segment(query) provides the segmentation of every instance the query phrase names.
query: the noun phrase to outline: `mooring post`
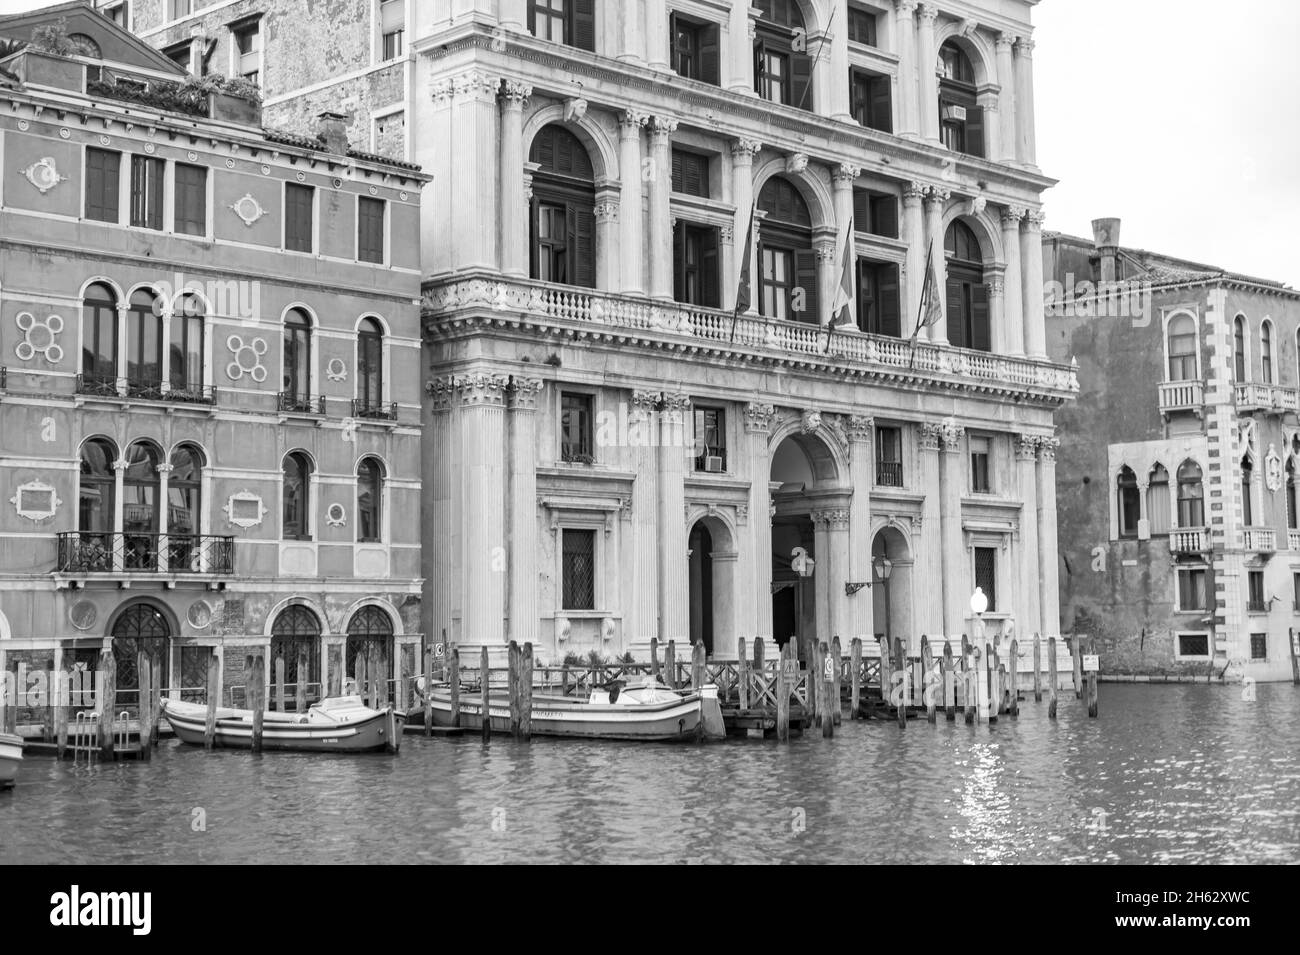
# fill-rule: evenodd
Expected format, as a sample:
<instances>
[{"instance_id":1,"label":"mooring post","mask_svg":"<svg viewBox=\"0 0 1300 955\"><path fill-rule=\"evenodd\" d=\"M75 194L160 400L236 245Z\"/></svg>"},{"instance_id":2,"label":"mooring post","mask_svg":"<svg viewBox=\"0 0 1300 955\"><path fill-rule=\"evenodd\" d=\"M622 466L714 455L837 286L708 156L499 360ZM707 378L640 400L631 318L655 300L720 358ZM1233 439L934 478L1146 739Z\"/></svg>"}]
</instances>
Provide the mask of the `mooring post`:
<instances>
[{"instance_id":1,"label":"mooring post","mask_svg":"<svg viewBox=\"0 0 1300 955\"><path fill-rule=\"evenodd\" d=\"M1290 627L1288 633L1289 637L1290 653L1293 677L1293 685L1300 686L1300 648L1295 629ZM2 652L0 652L0 666L3 660Z\"/></svg>"},{"instance_id":2,"label":"mooring post","mask_svg":"<svg viewBox=\"0 0 1300 955\"><path fill-rule=\"evenodd\" d=\"M948 722L955 722L955 708L956 686L952 648L949 641L945 638L943 653L943 690L945 705L945 717Z\"/></svg>"},{"instance_id":3,"label":"mooring post","mask_svg":"<svg viewBox=\"0 0 1300 955\"><path fill-rule=\"evenodd\" d=\"M1099 672L1096 668L1087 672L1087 694L1088 716L1092 718L1098 717L1099 703L1099 691L1098 687ZM1096 637L1091 637L1088 642L1088 654L1092 656L1096 655Z\"/></svg>"},{"instance_id":4,"label":"mooring post","mask_svg":"<svg viewBox=\"0 0 1300 955\"><path fill-rule=\"evenodd\" d=\"M148 761L151 757L149 730L151 720L150 707L152 700L152 671L148 654L143 650L138 650L137 655L138 717L139 759Z\"/></svg>"},{"instance_id":5,"label":"mooring post","mask_svg":"<svg viewBox=\"0 0 1300 955\"><path fill-rule=\"evenodd\" d=\"M286 667L283 652L276 653L274 661L274 689L273 698L276 702L277 712L284 713L286 709L285 675Z\"/></svg>"},{"instance_id":6,"label":"mooring post","mask_svg":"<svg viewBox=\"0 0 1300 955\"><path fill-rule=\"evenodd\" d=\"M706 681L706 652L702 640L692 644L691 685L693 690L699 691Z\"/></svg>"},{"instance_id":7,"label":"mooring post","mask_svg":"<svg viewBox=\"0 0 1300 955\"><path fill-rule=\"evenodd\" d=\"M220 659L215 651L209 657L207 667L207 702L205 724L204 745L206 749L212 749L215 744L215 728L219 703L221 686L220 673Z\"/></svg>"},{"instance_id":8,"label":"mooring post","mask_svg":"<svg viewBox=\"0 0 1300 955\"><path fill-rule=\"evenodd\" d=\"M1012 639L1010 646L1008 669L1010 676L1009 689L1010 687L1009 708L1010 713L1013 718L1018 718L1018 659L1019 651L1018 640Z\"/></svg>"},{"instance_id":9,"label":"mooring post","mask_svg":"<svg viewBox=\"0 0 1300 955\"><path fill-rule=\"evenodd\" d=\"M480 694L481 716L481 736L484 743L489 742L491 731L490 701L489 690L490 676L488 647L485 645L481 647L480 660Z\"/></svg>"},{"instance_id":10,"label":"mooring post","mask_svg":"<svg viewBox=\"0 0 1300 955\"><path fill-rule=\"evenodd\" d=\"M309 651L305 641L300 641L297 646L294 703L296 713L305 713L307 709L307 701L308 683L310 675Z\"/></svg>"},{"instance_id":11,"label":"mooring post","mask_svg":"<svg viewBox=\"0 0 1300 955\"><path fill-rule=\"evenodd\" d=\"M901 637L895 637L893 643L893 659L898 662L903 684L901 688L901 693L897 710L897 717L900 728L906 728L908 695L907 691L908 673L906 666L903 645Z\"/></svg>"},{"instance_id":12,"label":"mooring post","mask_svg":"<svg viewBox=\"0 0 1300 955\"><path fill-rule=\"evenodd\" d=\"M1076 699L1082 699L1083 684L1082 671L1082 637L1076 633L1071 639L1070 646L1072 657L1072 673Z\"/></svg>"},{"instance_id":13,"label":"mooring post","mask_svg":"<svg viewBox=\"0 0 1300 955\"><path fill-rule=\"evenodd\" d=\"M654 682L660 682L660 665L658 655L658 641L657 637L650 637L650 656L651 676ZM567 681L565 692L567 696Z\"/></svg>"},{"instance_id":14,"label":"mooring post","mask_svg":"<svg viewBox=\"0 0 1300 955\"><path fill-rule=\"evenodd\" d=\"M519 739L520 727L520 692L519 688L520 650L518 643L512 639L508 644L507 663L507 679L510 733L515 739Z\"/></svg>"},{"instance_id":15,"label":"mooring post","mask_svg":"<svg viewBox=\"0 0 1300 955\"><path fill-rule=\"evenodd\" d=\"M990 668L989 681L990 707L990 716L1000 716L1006 709L1003 682L1004 671L1002 663L999 635L994 635L993 642L987 645L989 649L988 659Z\"/></svg>"},{"instance_id":16,"label":"mooring post","mask_svg":"<svg viewBox=\"0 0 1300 955\"><path fill-rule=\"evenodd\" d=\"M933 658L928 636L923 634L921 638L921 652L923 680L924 685L923 692L923 698L926 708L927 722L932 724L936 723L936 704L934 698L932 675L933 671Z\"/></svg>"},{"instance_id":17,"label":"mooring post","mask_svg":"<svg viewBox=\"0 0 1300 955\"><path fill-rule=\"evenodd\" d=\"M159 729L162 713L161 701L163 685L166 681L164 675L164 659L160 653L153 661L153 669L151 709L150 741L151 745L156 746L159 738Z\"/></svg>"},{"instance_id":18,"label":"mooring post","mask_svg":"<svg viewBox=\"0 0 1300 955\"><path fill-rule=\"evenodd\" d=\"M460 727L460 701L461 685L460 662L460 651L458 646L453 646L450 651L449 689L450 693L450 726L455 727Z\"/></svg>"},{"instance_id":19,"label":"mooring post","mask_svg":"<svg viewBox=\"0 0 1300 955\"><path fill-rule=\"evenodd\" d=\"M1055 719L1057 715L1057 698L1058 676L1057 663L1056 640L1055 636L1049 636L1048 641L1049 701L1048 715L1050 719Z\"/></svg>"},{"instance_id":20,"label":"mooring post","mask_svg":"<svg viewBox=\"0 0 1300 955\"><path fill-rule=\"evenodd\" d=\"M975 665L974 650L968 643L966 637L963 636L962 676L961 683L962 700L964 712L964 721L968 724L973 724L976 720L978 674Z\"/></svg>"},{"instance_id":21,"label":"mooring post","mask_svg":"<svg viewBox=\"0 0 1300 955\"><path fill-rule=\"evenodd\" d=\"M521 652L519 685L520 689L520 721L519 738L526 743L531 740L531 723L534 658L533 644L526 641Z\"/></svg>"},{"instance_id":22,"label":"mooring post","mask_svg":"<svg viewBox=\"0 0 1300 955\"><path fill-rule=\"evenodd\" d=\"M1041 659L1041 635L1036 631L1034 635L1033 652L1033 666L1034 696L1036 704L1042 702Z\"/></svg>"},{"instance_id":23,"label":"mooring post","mask_svg":"<svg viewBox=\"0 0 1300 955\"><path fill-rule=\"evenodd\" d=\"M669 639L665 651L665 659L664 663L665 677L664 684L673 689L677 688L676 676L675 640Z\"/></svg>"},{"instance_id":24,"label":"mooring post","mask_svg":"<svg viewBox=\"0 0 1300 955\"><path fill-rule=\"evenodd\" d=\"M327 665L328 669L326 695L331 698L336 698L343 695L344 660L343 656L344 648L337 644L333 644L328 647L327 654Z\"/></svg>"},{"instance_id":25,"label":"mooring post","mask_svg":"<svg viewBox=\"0 0 1300 955\"><path fill-rule=\"evenodd\" d=\"M833 663L831 702L831 713L834 723L839 726L842 721L842 646L839 636L834 636L830 644Z\"/></svg>"},{"instance_id":26,"label":"mooring post","mask_svg":"<svg viewBox=\"0 0 1300 955\"><path fill-rule=\"evenodd\" d=\"M248 694L252 698L248 701L253 713L253 723L251 749L253 753L261 753L262 747L266 684L265 659L261 653L249 657L246 661L248 674Z\"/></svg>"},{"instance_id":27,"label":"mooring post","mask_svg":"<svg viewBox=\"0 0 1300 955\"><path fill-rule=\"evenodd\" d=\"M112 649L101 650L100 667L102 686L98 706L100 717L100 737L102 756L105 760L112 759L114 754L113 720L116 706L116 659Z\"/></svg>"},{"instance_id":28,"label":"mooring post","mask_svg":"<svg viewBox=\"0 0 1300 955\"><path fill-rule=\"evenodd\" d=\"M434 647L430 646L425 651L426 657L424 679L423 709L424 725L424 735L428 737L432 736L432 714L431 695L434 681L433 676L434 672L435 654Z\"/></svg>"},{"instance_id":29,"label":"mooring post","mask_svg":"<svg viewBox=\"0 0 1300 955\"><path fill-rule=\"evenodd\" d=\"M752 672L757 675L757 679L765 682L766 677L765 670L765 645L762 636L756 636L753 648L753 655ZM780 668L783 657L782 648L778 648L778 654L777 667Z\"/></svg>"},{"instance_id":30,"label":"mooring post","mask_svg":"<svg viewBox=\"0 0 1300 955\"><path fill-rule=\"evenodd\" d=\"M16 705L16 700L10 700L10 690L12 685L16 694L16 680L9 676L7 651L0 648L0 733L9 733L9 707Z\"/></svg>"},{"instance_id":31,"label":"mooring post","mask_svg":"<svg viewBox=\"0 0 1300 955\"><path fill-rule=\"evenodd\" d=\"M749 709L749 694L750 664L747 654L747 646L745 638L740 637L738 641L737 686L737 706L741 711Z\"/></svg>"},{"instance_id":32,"label":"mooring post","mask_svg":"<svg viewBox=\"0 0 1300 955\"><path fill-rule=\"evenodd\" d=\"M54 657L54 682L49 683L49 693L53 709L53 728L57 757L62 760L66 753L68 738L68 709L71 683L68 672L64 665L64 655L61 647L56 647Z\"/></svg>"},{"instance_id":33,"label":"mooring post","mask_svg":"<svg viewBox=\"0 0 1300 955\"><path fill-rule=\"evenodd\" d=\"M834 730L834 678L833 673L834 663L832 646L823 640L818 647L818 651L822 669L821 677L822 683L820 714L823 738L832 738Z\"/></svg>"},{"instance_id":34,"label":"mooring post","mask_svg":"<svg viewBox=\"0 0 1300 955\"><path fill-rule=\"evenodd\" d=\"M861 637L855 637L851 640L850 649L850 720L857 720L859 716L859 709L861 701L861 690L862 682L861 677L862 655L863 646Z\"/></svg>"},{"instance_id":35,"label":"mooring post","mask_svg":"<svg viewBox=\"0 0 1300 955\"><path fill-rule=\"evenodd\" d=\"M776 724L778 742L788 741L790 716L789 706L792 686L786 677L786 661L792 657L793 641L790 641L783 647L777 660L775 687L776 691ZM761 638L756 641L755 654L759 653L758 646L761 642ZM760 678L764 678L762 670L757 670Z\"/></svg>"}]
</instances>

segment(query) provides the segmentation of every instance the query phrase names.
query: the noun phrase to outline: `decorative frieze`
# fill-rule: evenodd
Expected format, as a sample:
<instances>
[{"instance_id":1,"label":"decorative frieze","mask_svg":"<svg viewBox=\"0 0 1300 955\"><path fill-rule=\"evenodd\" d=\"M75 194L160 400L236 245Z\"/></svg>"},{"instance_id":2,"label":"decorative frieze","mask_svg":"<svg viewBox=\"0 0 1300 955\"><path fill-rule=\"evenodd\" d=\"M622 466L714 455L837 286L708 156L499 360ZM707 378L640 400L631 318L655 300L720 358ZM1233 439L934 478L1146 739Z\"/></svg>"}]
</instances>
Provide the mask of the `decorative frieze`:
<instances>
[{"instance_id":1,"label":"decorative frieze","mask_svg":"<svg viewBox=\"0 0 1300 955\"><path fill-rule=\"evenodd\" d=\"M868 442L872 439L874 430L874 417L862 415L850 415L845 417L845 432L847 439L850 443L859 443Z\"/></svg>"}]
</instances>

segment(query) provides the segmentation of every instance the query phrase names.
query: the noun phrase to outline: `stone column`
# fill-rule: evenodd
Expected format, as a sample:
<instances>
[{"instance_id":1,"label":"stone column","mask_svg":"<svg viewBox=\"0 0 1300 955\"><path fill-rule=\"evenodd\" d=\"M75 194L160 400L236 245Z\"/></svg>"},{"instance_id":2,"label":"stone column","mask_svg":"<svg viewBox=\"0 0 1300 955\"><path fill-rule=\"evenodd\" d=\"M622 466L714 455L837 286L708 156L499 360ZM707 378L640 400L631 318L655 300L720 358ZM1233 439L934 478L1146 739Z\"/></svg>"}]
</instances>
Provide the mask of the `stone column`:
<instances>
[{"instance_id":1,"label":"stone column","mask_svg":"<svg viewBox=\"0 0 1300 955\"><path fill-rule=\"evenodd\" d=\"M1061 629L1059 602L1056 493L1055 476L1056 453L1061 441L1054 437L1043 437L1038 440L1038 481L1039 577L1042 626L1048 633L1057 634Z\"/></svg>"},{"instance_id":2,"label":"stone column","mask_svg":"<svg viewBox=\"0 0 1300 955\"><path fill-rule=\"evenodd\" d=\"M452 78L452 141L445 144L445 149L456 158L443 167L448 170L454 198L444 222L444 229L456 238L451 245L451 267L461 269L497 269L497 237L494 230L482 228L483 209L496 209L491 195L497 189L499 158L497 93L500 85L500 79L477 70L471 70Z\"/></svg>"},{"instance_id":3,"label":"stone column","mask_svg":"<svg viewBox=\"0 0 1300 955\"><path fill-rule=\"evenodd\" d=\"M920 471L919 480L915 485L905 478L905 483L912 489L921 491L924 495L921 508L921 518L914 526L917 532L913 538L915 579L919 584L932 588L927 591L918 586L916 593L917 603L914 609L914 629L917 634L945 632L945 600L935 598L934 587L944 585L942 550L944 546L940 519L941 507L940 463L941 427L935 424L922 424L917 426Z\"/></svg>"},{"instance_id":4,"label":"stone column","mask_svg":"<svg viewBox=\"0 0 1300 955\"><path fill-rule=\"evenodd\" d=\"M444 377L430 380L426 387L430 400L430 419L423 431L421 443L424 506L422 510L422 540L451 542L457 531L454 519L456 486L454 478L455 459L459 452L452 412L455 402L454 378ZM425 553L429 568L422 591L422 611L427 642L457 641L452 616L453 607L459 609L460 603L454 578L456 562L450 546L433 546Z\"/></svg>"},{"instance_id":5,"label":"stone column","mask_svg":"<svg viewBox=\"0 0 1300 955\"><path fill-rule=\"evenodd\" d=\"M1034 88L1032 53L1035 43L1030 37L1020 37L1015 45L1016 98L1017 144L1017 159L1027 166L1036 168L1036 146Z\"/></svg>"},{"instance_id":6,"label":"stone column","mask_svg":"<svg viewBox=\"0 0 1300 955\"><path fill-rule=\"evenodd\" d=\"M620 206L618 189L611 185L597 190L594 212L597 244L597 288L604 290L618 290L624 267L620 246L619 218Z\"/></svg>"},{"instance_id":7,"label":"stone column","mask_svg":"<svg viewBox=\"0 0 1300 955\"><path fill-rule=\"evenodd\" d=\"M817 305L819 314L803 316L807 321L819 325L825 325L829 319L838 281L837 262L837 246L835 240L825 240L816 243L815 250L816 256L819 299Z\"/></svg>"},{"instance_id":8,"label":"stone column","mask_svg":"<svg viewBox=\"0 0 1300 955\"><path fill-rule=\"evenodd\" d=\"M504 375L480 372L456 377L455 382L459 411L457 418L462 483L459 537L463 549L464 593L462 605L463 639L464 644L498 646L504 644L505 574L501 572L498 549L506 547L505 504L507 485L505 450L505 397L510 378Z\"/></svg>"},{"instance_id":9,"label":"stone column","mask_svg":"<svg viewBox=\"0 0 1300 955\"><path fill-rule=\"evenodd\" d=\"M932 256L932 265L937 279L939 304L941 312L941 318L928 328L929 339L934 343L947 344L946 311L946 262L944 248L943 212L950 195L948 190L938 186L930 186L925 197L926 257Z\"/></svg>"},{"instance_id":10,"label":"stone column","mask_svg":"<svg viewBox=\"0 0 1300 955\"><path fill-rule=\"evenodd\" d=\"M624 62L641 63L645 61L645 50L643 45L646 37L641 16L641 0L626 0L620 7L621 18L620 43L617 59Z\"/></svg>"},{"instance_id":11,"label":"stone column","mask_svg":"<svg viewBox=\"0 0 1300 955\"><path fill-rule=\"evenodd\" d=\"M680 393L664 393L660 410L660 445L658 449L659 536L660 618L660 641L675 639L679 646L689 643L688 543L685 522L684 480L687 455L685 423L690 411L690 397Z\"/></svg>"},{"instance_id":12,"label":"stone column","mask_svg":"<svg viewBox=\"0 0 1300 955\"><path fill-rule=\"evenodd\" d=\"M1019 524L1020 539L1017 589L1020 593L1018 617L1021 622L1017 629L1023 634L1031 637L1033 632L1039 632L1046 638L1049 632L1042 629L1045 625L1041 614L1039 518L1036 461L1039 437L1019 435L1014 438L1017 476L1017 489L1022 508Z\"/></svg>"},{"instance_id":13,"label":"stone column","mask_svg":"<svg viewBox=\"0 0 1300 955\"><path fill-rule=\"evenodd\" d=\"M922 135L928 141L937 143L939 139L937 52L935 44L935 23L939 10L931 3L922 3L919 8L919 24L917 40L917 67L919 78L919 107Z\"/></svg>"},{"instance_id":14,"label":"stone column","mask_svg":"<svg viewBox=\"0 0 1300 955\"><path fill-rule=\"evenodd\" d=\"M753 621L744 635L750 638L764 636L769 644L774 636L772 632L772 550L769 436L771 423L777 414L773 405L750 401L744 408L746 452L750 475L748 509L751 532L752 564L753 571L749 587L741 591L745 604L753 604Z\"/></svg>"},{"instance_id":15,"label":"stone column","mask_svg":"<svg viewBox=\"0 0 1300 955\"><path fill-rule=\"evenodd\" d=\"M853 490L848 536L849 560L847 582L869 583L873 581L871 562L871 538L872 518L870 492L874 482L874 456L873 451L874 419L865 415L851 415L844 419L850 454L850 480ZM847 598L847 618L842 638L862 637L866 641L873 633L873 587L865 587Z\"/></svg>"},{"instance_id":16,"label":"stone column","mask_svg":"<svg viewBox=\"0 0 1300 955\"><path fill-rule=\"evenodd\" d=\"M853 218L853 190L855 182L860 174L860 168L847 164L841 164L832 168L833 205L837 234L837 242L843 238ZM867 231L867 223L854 223L854 231ZM856 302L851 302L853 313L856 318ZM854 241L854 236L849 236L850 242Z\"/></svg>"},{"instance_id":17,"label":"stone column","mask_svg":"<svg viewBox=\"0 0 1300 955\"><path fill-rule=\"evenodd\" d=\"M647 644L651 637L661 637L664 631L660 624L659 571L659 517L657 442L659 437L656 411L660 397L658 392L636 391L631 396L628 431L635 477L632 502L634 546L635 550L630 631L631 640Z\"/></svg>"},{"instance_id":18,"label":"stone column","mask_svg":"<svg viewBox=\"0 0 1300 955\"><path fill-rule=\"evenodd\" d=\"M115 478L113 528L114 539L110 546L112 553L112 565L115 572L122 572L124 565L124 542L122 538L124 530L124 477L129 464L125 457L120 457L113 465ZM125 349L120 349L120 357L125 354ZM126 341L120 337L118 341Z\"/></svg>"},{"instance_id":19,"label":"stone column","mask_svg":"<svg viewBox=\"0 0 1300 955\"><path fill-rule=\"evenodd\" d=\"M620 118L619 149L620 201L620 233L621 282L619 289L624 292L639 295L644 293L643 226L643 209L641 168L642 162L641 131L647 120L644 115L628 109Z\"/></svg>"},{"instance_id":20,"label":"stone column","mask_svg":"<svg viewBox=\"0 0 1300 955\"><path fill-rule=\"evenodd\" d=\"M848 121L852 119L849 94L848 0L834 0L831 4L834 34L829 38L830 45L829 56L830 63L828 99L816 104L818 111L839 120Z\"/></svg>"},{"instance_id":21,"label":"stone column","mask_svg":"<svg viewBox=\"0 0 1300 955\"><path fill-rule=\"evenodd\" d=\"M920 137L921 123L918 107L919 83L917 73L916 9L918 0L896 0L896 41L899 60L898 82L896 87L899 99L899 135L905 138L914 139Z\"/></svg>"},{"instance_id":22,"label":"stone column","mask_svg":"<svg viewBox=\"0 0 1300 955\"><path fill-rule=\"evenodd\" d=\"M1042 237L1041 230L1045 215L1040 211L1029 211L1022 222L1021 250L1025 350L1029 358L1046 359Z\"/></svg>"},{"instance_id":23,"label":"stone column","mask_svg":"<svg viewBox=\"0 0 1300 955\"><path fill-rule=\"evenodd\" d=\"M159 476L158 497L156 504L158 509L157 532L159 536L157 540L157 565L159 572L167 572L169 568L169 550L168 546L169 524L169 510L168 506L170 474L175 468L171 463L164 461L159 464L156 469Z\"/></svg>"},{"instance_id":24,"label":"stone column","mask_svg":"<svg viewBox=\"0 0 1300 955\"><path fill-rule=\"evenodd\" d=\"M938 426L941 452L940 456L940 521L943 618L945 635L959 633L965 617L969 594L965 586L963 533L961 499L965 484L962 451L965 430L952 421L946 421Z\"/></svg>"},{"instance_id":25,"label":"stone column","mask_svg":"<svg viewBox=\"0 0 1300 955\"><path fill-rule=\"evenodd\" d=\"M645 32L647 49L646 58L649 66L653 69L665 71L670 69L669 49L670 39L668 34L669 18L665 0L645 0L645 17L646 23Z\"/></svg>"},{"instance_id":26,"label":"stone column","mask_svg":"<svg viewBox=\"0 0 1300 955\"><path fill-rule=\"evenodd\" d=\"M1005 300L1004 311L1007 327L1007 354L1021 358L1025 352L1025 315L1023 305L1024 288L1021 268L1020 225L1025 213L1023 207L1009 206L1003 209L1001 215L1003 246L1006 263L1004 279Z\"/></svg>"},{"instance_id":27,"label":"stone column","mask_svg":"<svg viewBox=\"0 0 1300 955\"><path fill-rule=\"evenodd\" d=\"M1002 162L1016 162L1018 151L1017 109L1013 49L1017 38L1011 34L999 33L996 40L996 55L997 79L1000 87L999 100L999 151L995 154L990 152L990 157Z\"/></svg>"},{"instance_id":28,"label":"stone column","mask_svg":"<svg viewBox=\"0 0 1300 955\"><path fill-rule=\"evenodd\" d=\"M927 251L923 200L926 188L922 182L913 181L904 185L902 195L902 237L907 244L906 260L900 278L902 289L902 308L903 314L902 331L905 336L910 336L918 320Z\"/></svg>"},{"instance_id":29,"label":"stone column","mask_svg":"<svg viewBox=\"0 0 1300 955\"><path fill-rule=\"evenodd\" d=\"M1005 288L1004 269L1000 266L988 266L985 270L985 285L988 301L990 320L990 340L992 353L996 355L1008 355L1008 325L1005 307ZM1014 324L1018 327L1021 323L1017 320Z\"/></svg>"},{"instance_id":30,"label":"stone column","mask_svg":"<svg viewBox=\"0 0 1300 955\"><path fill-rule=\"evenodd\" d=\"M499 0L499 22L504 29L519 32L525 32L527 21L526 16L527 0Z\"/></svg>"},{"instance_id":31,"label":"stone column","mask_svg":"<svg viewBox=\"0 0 1300 955\"><path fill-rule=\"evenodd\" d=\"M671 166L670 139L678 124L676 119L659 116L651 118L651 173L649 187L648 229L650 276L650 296L670 301L673 295L672 248L673 239L670 220Z\"/></svg>"},{"instance_id":32,"label":"stone column","mask_svg":"<svg viewBox=\"0 0 1300 955\"><path fill-rule=\"evenodd\" d=\"M727 87L731 92L747 96L755 97L753 66L754 55L753 44L753 22L750 18L750 4L746 2L733 2L730 6L730 16L727 29L728 55L722 59L727 71Z\"/></svg>"},{"instance_id":33,"label":"stone column","mask_svg":"<svg viewBox=\"0 0 1300 955\"><path fill-rule=\"evenodd\" d=\"M845 587L850 578L850 532L851 516L850 509L845 507L832 507L813 512L816 537L816 558L815 575L818 579L818 639L828 641L836 635L841 637L842 644L847 643L850 625ZM821 626L824 613L825 627Z\"/></svg>"},{"instance_id":34,"label":"stone column","mask_svg":"<svg viewBox=\"0 0 1300 955\"><path fill-rule=\"evenodd\" d=\"M521 643L538 641L537 560L539 544L537 537L537 509L536 456L538 398L543 389L543 380L512 376L508 400L509 436L509 535L507 545L509 638Z\"/></svg>"},{"instance_id":35,"label":"stone column","mask_svg":"<svg viewBox=\"0 0 1300 955\"><path fill-rule=\"evenodd\" d=\"M744 247L745 238L748 233L754 205L753 160L761 148L761 144L754 140L742 139L732 141L730 150L732 159L732 191L735 208L735 233L736 248L734 268L727 287L724 291L723 307L734 308L740 275L747 254L751 261L751 307L748 314L756 314L758 305L758 265L755 251L757 227L755 222L754 235L750 235L750 249Z\"/></svg>"},{"instance_id":36,"label":"stone column","mask_svg":"<svg viewBox=\"0 0 1300 955\"><path fill-rule=\"evenodd\" d=\"M528 275L528 234L527 203L525 197L524 171L525 156L522 137L522 114L525 102L532 92L532 86L512 80L504 80L502 84L501 107L501 142L499 239L503 271L507 276L524 277Z\"/></svg>"},{"instance_id":37,"label":"stone column","mask_svg":"<svg viewBox=\"0 0 1300 955\"><path fill-rule=\"evenodd\" d=\"M128 323L129 301L125 299L116 306L116 330L118 346L116 360L116 390L119 395L125 395L127 387L128 351L126 345L129 340L128 335ZM121 500L119 485L117 501Z\"/></svg>"}]
</instances>

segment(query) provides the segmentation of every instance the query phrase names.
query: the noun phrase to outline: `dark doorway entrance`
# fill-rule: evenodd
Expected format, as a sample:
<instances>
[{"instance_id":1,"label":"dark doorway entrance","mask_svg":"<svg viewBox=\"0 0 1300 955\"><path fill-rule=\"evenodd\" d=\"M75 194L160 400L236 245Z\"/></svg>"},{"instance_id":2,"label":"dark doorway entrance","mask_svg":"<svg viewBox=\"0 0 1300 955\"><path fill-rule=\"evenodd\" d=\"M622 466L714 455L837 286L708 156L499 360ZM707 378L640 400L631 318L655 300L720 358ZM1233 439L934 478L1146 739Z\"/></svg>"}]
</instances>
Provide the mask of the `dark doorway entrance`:
<instances>
[{"instance_id":1,"label":"dark doorway entrance","mask_svg":"<svg viewBox=\"0 0 1300 955\"><path fill-rule=\"evenodd\" d=\"M713 548L713 538L703 521L695 523L690 535L688 546L690 550L690 635L692 643L703 642L707 654L712 655L714 651Z\"/></svg>"}]
</instances>

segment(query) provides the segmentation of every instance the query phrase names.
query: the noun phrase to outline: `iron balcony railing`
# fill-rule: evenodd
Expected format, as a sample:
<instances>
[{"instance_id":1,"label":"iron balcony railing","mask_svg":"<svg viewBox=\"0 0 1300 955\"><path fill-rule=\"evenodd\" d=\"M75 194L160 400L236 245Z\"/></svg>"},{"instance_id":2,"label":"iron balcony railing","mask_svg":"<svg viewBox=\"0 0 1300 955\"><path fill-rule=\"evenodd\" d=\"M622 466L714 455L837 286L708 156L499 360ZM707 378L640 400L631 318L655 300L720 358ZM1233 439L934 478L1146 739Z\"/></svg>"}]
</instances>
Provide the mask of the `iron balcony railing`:
<instances>
[{"instance_id":1,"label":"iron balcony railing","mask_svg":"<svg viewBox=\"0 0 1300 955\"><path fill-rule=\"evenodd\" d=\"M326 415L326 397L322 395L301 394L290 391L283 391L278 393L278 408L280 412L316 415Z\"/></svg>"},{"instance_id":2,"label":"iron balcony railing","mask_svg":"<svg viewBox=\"0 0 1300 955\"><path fill-rule=\"evenodd\" d=\"M121 380L112 376L78 374L76 380L76 392L80 395L111 398L123 398L186 404L216 405L217 400L217 386L191 386L150 379L129 379Z\"/></svg>"},{"instance_id":3,"label":"iron balcony railing","mask_svg":"<svg viewBox=\"0 0 1300 955\"><path fill-rule=\"evenodd\" d=\"M62 573L163 573L209 575L232 575L234 571L234 536L139 533L68 532L57 534L57 572Z\"/></svg>"},{"instance_id":4,"label":"iron balcony railing","mask_svg":"<svg viewBox=\"0 0 1300 955\"><path fill-rule=\"evenodd\" d=\"M398 402L384 403L372 403L365 399L353 399L351 405L352 417L357 418L377 420L397 420L398 414Z\"/></svg>"},{"instance_id":5,"label":"iron balcony railing","mask_svg":"<svg viewBox=\"0 0 1300 955\"><path fill-rule=\"evenodd\" d=\"M901 462L892 462L883 461L877 462L876 481L877 486L892 487L903 487L903 468Z\"/></svg>"}]
</instances>

